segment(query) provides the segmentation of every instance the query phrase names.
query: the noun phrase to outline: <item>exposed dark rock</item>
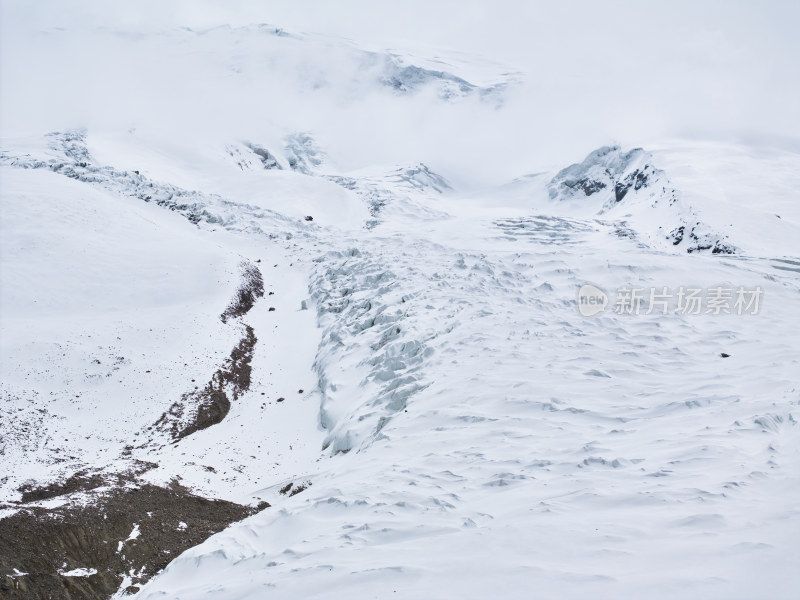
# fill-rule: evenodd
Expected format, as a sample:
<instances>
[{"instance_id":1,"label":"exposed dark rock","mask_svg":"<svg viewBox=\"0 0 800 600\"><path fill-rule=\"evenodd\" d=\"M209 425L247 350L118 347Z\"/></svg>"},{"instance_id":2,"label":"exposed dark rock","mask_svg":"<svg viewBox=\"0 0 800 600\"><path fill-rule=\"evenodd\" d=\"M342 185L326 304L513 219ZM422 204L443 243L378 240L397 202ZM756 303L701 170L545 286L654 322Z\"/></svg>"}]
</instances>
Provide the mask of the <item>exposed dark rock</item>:
<instances>
[{"instance_id":1,"label":"exposed dark rock","mask_svg":"<svg viewBox=\"0 0 800 600\"><path fill-rule=\"evenodd\" d=\"M160 571L176 556L185 550L200 543L229 524L255 513L258 509L228 502L201 498L178 485L165 488L149 485L141 485L133 488L118 489L110 494L97 496L91 505L47 509L30 507L0 521L0 572L6 575L0 579L0 598L86 600L107 599L121 587L124 574L136 573L132 578L132 591ZM83 577L63 575L75 569L97 570L95 574ZM137 524L139 537L128 539ZM15 569L25 575L11 576Z\"/></svg>"},{"instance_id":2,"label":"exposed dark rock","mask_svg":"<svg viewBox=\"0 0 800 600\"><path fill-rule=\"evenodd\" d=\"M712 254L735 254L736 252L735 248L727 243L717 239L712 249Z\"/></svg>"},{"instance_id":3,"label":"exposed dark rock","mask_svg":"<svg viewBox=\"0 0 800 600\"><path fill-rule=\"evenodd\" d=\"M582 190L587 197L607 187L607 185L601 181L594 180L587 178L583 178L573 182L565 182L565 185L573 189Z\"/></svg>"},{"instance_id":4,"label":"exposed dark rock","mask_svg":"<svg viewBox=\"0 0 800 600\"><path fill-rule=\"evenodd\" d=\"M573 200L589 196L597 199L598 214L603 214L641 190L648 190L641 195L635 195L635 203L645 202L653 208L666 205L673 206L681 200L680 192L672 186L669 179L664 172L652 166L651 155L639 147L626 152L617 146L600 148L590 153L582 162L570 165L557 173L547 185L551 199ZM727 237L713 232L698 221L693 226L689 220L696 215L691 207L684 206L682 211L678 211L667 217L672 222L662 224L658 229L659 233L665 229L672 228L666 237L675 246L683 245L688 253L709 251L714 254L736 254L736 247L723 240Z\"/></svg>"},{"instance_id":5,"label":"exposed dark rock","mask_svg":"<svg viewBox=\"0 0 800 600\"><path fill-rule=\"evenodd\" d=\"M199 401L194 419L189 425L177 433L176 439L180 439L188 436L198 431L219 423L226 417L230 409L230 401L222 388L216 389L212 388L213 383L209 383L205 389L198 395Z\"/></svg>"},{"instance_id":6,"label":"exposed dark rock","mask_svg":"<svg viewBox=\"0 0 800 600\"><path fill-rule=\"evenodd\" d=\"M615 198L616 202L620 202L625 196L631 188L638 190L648 185L649 179L648 168L649 170L649 165L645 165L642 169L637 169L626 175L622 181L618 181L615 185Z\"/></svg>"},{"instance_id":7,"label":"exposed dark rock","mask_svg":"<svg viewBox=\"0 0 800 600\"><path fill-rule=\"evenodd\" d=\"M616 202L620 202L625 196L629 190L630 186L625 184L621 182L617 182L614 189Z\"/></svg>"},{"instance_id":8,"label":"exposed dark rock","mask_svg":"<svg viewBox=\"0 0 800 600\"><path fill-rule=\"evenodd\" d=\"M591 196L608 188L610 192L602 196L604 204L620 202L632 187L637 190L648 185L648 172L652 172L652 168L647 165L638 167L647 155L640 147L624 153L619 146L599 148L588 155L582 162L571 165L557 173L548 185L550 196L554 198L561 197L570 198L581 191L585 196ZM613 189L613 197L610 193Z\"/></svg>"},{"instance_id":9,"label":"exposed dark rock","mask_svg":"<svg viewBox=\"0 0 800 600\"><path fill-rule=\"evenodd\" d=\"M311 486L311 482L307 482L296 486L290 491L289 495L290 497L302 492L303 491L307 489Z\"/></svg>"},{"instance_id":10,"label":"exposed dark rock","mask_svg":"<svg viewBox=\"0 0 800 600\"><path fill-rule=\"evenodd\" d=\"M233 299L229 305L220 316L223 323L227 323L230 318L235 318L240 317L248 313L258 298L264 297L264 286L262 274L258 268L253 264L245 261L240 264L242 271L242 281Z\"/></svg>"},{"instance_id":11,"label":"exposed dark rock","mask_svg":"<svg viewBox=\"0 0 800 600\"><path fill-rule=\"evenodd\" d=\"M728 243L720 239L716 236L708 232L701 232L699 223L692 227L688 234L689 244L685 250L689 253L693 253L701 251L711 250L712 254L736 254L736 248Z\"/></svg>"},{"instance_id":12,"label":"exposed dark rock","mask_svg":"<svg viewBox=\"0 0 800 600\"><path fill-rule=\"evenodd\" d=\"M685 230L685 226L681 226L671 231L668 237L673 239L673 245L678 245L683 241Z\"/></svg>"},{"instance_id":13,"label":"exposed dark rock","mask_svg":"<svg viewBox=\"0 0 800 600\"><path fill-rule=\"evenodd\" d=\"M81 471L73 475L61 482L57 482L41 487L34 487L28 484L22 486L17 490L23 493L21 500L24 503L34 502L52 498L71 493L90 490L97 488L105 484L105 480L101 475L97 474L87 475L86 471Z\"/></svg>"},{"instance_id":14,"label":"exposed dark rock","mask_svg":"<svg viewBox=\"0 0 800 600\"><path fill-rule=\"evenodd\" d=\"M186 393L165 412L154 425L157 429L168 431L175 441L219 423L228 415L232 400L237 400L240 394L248 390L251 384L251 363L257 339L251 326L245 326L245 335L231 353L225 364L218 369L203 389Z\"/></svg>"},{"instance_id":15,"label":"exposed dark rock","mask_svg":"<svg viewBox=\"0 0 800 600\"><path fill-rule=\"evenodd\" d=\"M283 495L293 496L307 489L311 486L311 481L306 482L298 485L294 485L294 481L287 484L279 490L279 493Z\"/></svg>"}]
</instances>

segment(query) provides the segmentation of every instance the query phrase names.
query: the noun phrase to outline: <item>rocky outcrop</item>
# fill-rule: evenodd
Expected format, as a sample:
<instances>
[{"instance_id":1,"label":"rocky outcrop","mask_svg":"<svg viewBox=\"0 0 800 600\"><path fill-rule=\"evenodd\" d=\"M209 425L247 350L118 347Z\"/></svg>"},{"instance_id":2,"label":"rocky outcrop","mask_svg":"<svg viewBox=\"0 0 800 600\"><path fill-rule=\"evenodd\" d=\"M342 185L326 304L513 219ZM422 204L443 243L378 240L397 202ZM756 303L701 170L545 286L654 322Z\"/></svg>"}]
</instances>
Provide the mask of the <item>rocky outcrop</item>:
<instances>
[{"instance_id":1,"label":"rocky outcrop","mask_svg":"<svg viewBox=\"0 0 800 600\"><path fill-rule=\"evenodd\" d=\"M604 146L590 153L582 162L573 164L559 171L550 181L547 186L550 198L557 201L590 202L589 210L594 210L596 215L607 218L622 210L626 211L625 229L631 231L631 223L639 221L645 223L653 221L644 214L656 210L654 218L661 223L657 230L642 232L654 240L666 240L665 247L676 247L690 253L709 251L714 254L735 254L736 248L726 237L702 222L696 210L684 200L680 191L674 187L666 173L653 165L653 156L641 148L625 151L618 146ZM627 220L632 212L634 216L632 221Z\"/></svg>"}]
</instances>

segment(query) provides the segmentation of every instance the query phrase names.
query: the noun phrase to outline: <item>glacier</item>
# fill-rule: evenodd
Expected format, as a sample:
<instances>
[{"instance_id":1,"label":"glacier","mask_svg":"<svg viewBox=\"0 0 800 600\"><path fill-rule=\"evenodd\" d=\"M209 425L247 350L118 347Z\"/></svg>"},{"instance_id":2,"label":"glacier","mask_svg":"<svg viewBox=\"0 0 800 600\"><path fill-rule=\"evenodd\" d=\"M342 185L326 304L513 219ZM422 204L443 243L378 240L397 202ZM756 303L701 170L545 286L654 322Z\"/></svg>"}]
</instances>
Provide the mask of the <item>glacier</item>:
<instances>
[{"instance_id":1,"label":"glacier","mask_svg":"<svg viewBox=\"0 0 800 600\"><path fill-rule=\"evenodd\" d=\"M501 49L552 47L554 39L519 42L504 14L485 15L484 37L463 36L463 48L432 47L425 20L414 35L377 44L388 12L359 7L284 18L314 23L320 32L250 20L252 6L220 25L206 2L182 25L74 22L68 27L45 26L20 3L7 3L4 36L0 153L0 541L0 596L151 599L592 597L793 598L800 583L800 435L798 403L800 168L799 124L777 106L783 138L764 120L749 137L701 130L669 100L657 105L676 127L663 129L632 109L600 126L608 105L573 91L600 79L585 52L598 37L588 2L575 22L583 83L568 69L541 66L539 53L515 65ZM620 106L633 106L639 83L616 80ZM581 289L605 298L591 314L580 311ZM738 7L721 20L726 34L739 32ZM690 290L702 292L702 308L680 310ZM596 117L591 128L580 127L574 101ZM778 37L773 42L796 53L797 44ZM662 72L689 63L681 53ZM361 30L346 18L363 9ZM51 65L56 52L77 60ZM453 11L440 2L430 14ZM59 94L37 96L52 84Z\"/></svg>"}]
</instances>

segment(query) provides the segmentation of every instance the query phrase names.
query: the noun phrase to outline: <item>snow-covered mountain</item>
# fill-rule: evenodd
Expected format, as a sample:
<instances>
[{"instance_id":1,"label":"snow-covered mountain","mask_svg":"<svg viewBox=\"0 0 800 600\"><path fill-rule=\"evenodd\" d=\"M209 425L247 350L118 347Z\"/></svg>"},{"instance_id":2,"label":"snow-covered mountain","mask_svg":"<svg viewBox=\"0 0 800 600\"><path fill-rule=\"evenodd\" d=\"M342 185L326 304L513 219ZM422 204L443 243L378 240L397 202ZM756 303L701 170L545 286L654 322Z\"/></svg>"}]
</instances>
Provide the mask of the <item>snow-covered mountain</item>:
<instances>
[{"instance_id":1,"label":"snow-covered mountain","mask_svg":"<svg viewBox=\"0 0 800 600\"><path fill-rule=\"evenodd\" d=\"M800 480L798 389L800 180L796 122L787 122L787 138L712 135L599 136L600 129L535 138L523 118L540 98L556 118L564 115L540 88L537 73L477 54L480 39L463 51L409 45L401 49L273 25L45 27L37 24L31 38L7 28L3 65L5 84L0 158L0 398L0 598L385 598L587 597L792 598L797 588ZM6 10L22 31L37 19L10 3ZM573 73L547 84L572 91ZM58 99L37 96L50 84ZM510 17L491 17L486 32Z\"/></svg>"}]
</instances>

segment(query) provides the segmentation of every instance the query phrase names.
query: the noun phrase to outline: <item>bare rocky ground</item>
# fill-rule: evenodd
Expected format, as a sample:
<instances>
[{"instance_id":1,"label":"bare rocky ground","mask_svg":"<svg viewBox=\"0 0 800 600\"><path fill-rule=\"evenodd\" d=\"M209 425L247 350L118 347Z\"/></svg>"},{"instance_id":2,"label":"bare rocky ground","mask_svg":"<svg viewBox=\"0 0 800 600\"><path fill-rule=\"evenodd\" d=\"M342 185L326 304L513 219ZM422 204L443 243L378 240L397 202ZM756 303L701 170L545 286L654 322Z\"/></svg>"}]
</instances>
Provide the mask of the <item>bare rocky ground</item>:
<instances>
[{"instance_id":1,"label":"bare rocky ground","mask_svg":"<svg viewBox=\"0 0 800 600\"><path fill-rule=\"evenodd\" d=\"M175 482L167 488L131 481L124 487L108 492L94 492L88 504L67 506L49 509L30 506L0 521L0 571L20 574L0 579L0 599L107 599L127 583L125 591L132 592L167 565L177 555L230 525L266 507L253 508L224 501L201 498ZM85 570L83 575L74 575L77 569Z\"/></svg>"},{"instance_id":2,"label":"bare rocky ground","mask_svg":"<svg viewBox=\"0 0 800 600\"><path fill-rule=\"evenodd\" d=\"M175 441L219 423L228 415L232 400L237 400L240 394L248 390L251 383L251 361L257 340L253 328L248 325L245 329L244 335L225 362L213 375L211 379L202 390L198 389L185 394L164 413L154 425L155 429L166 431Z\"/></svg>"},{"instance_id":3,"label":"bare rocky ground","mask_svg":"<svg viewBox=\"0 0 800 600\"><path fill-rule=\"evenodd\" d=\"M174 479L168 488L143 482L139 477L157 464L137 462L130 471L119 474L100 473L87 468L59 481L40 486L33 482L20 487L21 501L1 506L18 510L0 521L0 573L12 574L0 578L0 599L60 599L71 600L106 599L119 592L132 593L166 566L176 556L228 526L269 506L267 502L255 507L200 497ZM242 263L242 284L220 319L224 322L236 319L243 336L228 358L213 374L205 387L185 393L151 428L166 434L161 443L172 443L222 421L227 415L231 405L251 384L251 362L257 338L252 327L238 321L264 293L261 271L254 264ZM45 507L40 504L47 500L66 501L55 507ZM292 489L290 495L305 490L307 483ZM124 454L130 456L129 446Z\"/></svg>"}]
</instances>

